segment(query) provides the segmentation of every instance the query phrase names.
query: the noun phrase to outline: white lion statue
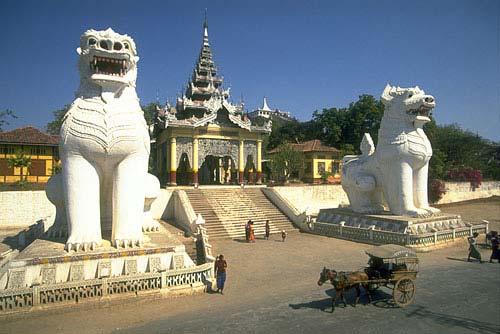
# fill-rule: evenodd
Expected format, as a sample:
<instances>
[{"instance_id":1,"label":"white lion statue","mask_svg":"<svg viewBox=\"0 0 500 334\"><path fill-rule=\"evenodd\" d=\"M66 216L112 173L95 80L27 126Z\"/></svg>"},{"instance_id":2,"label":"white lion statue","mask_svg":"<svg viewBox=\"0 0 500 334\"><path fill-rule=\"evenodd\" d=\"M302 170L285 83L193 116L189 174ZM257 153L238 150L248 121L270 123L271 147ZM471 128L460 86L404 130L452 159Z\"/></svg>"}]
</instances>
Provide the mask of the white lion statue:
<instances>
[{"instance_id":1,"label":"white lion statue","mask_svg":"<svg viewBox=\"0 0 500 334\"><path fill-rule=\"evenodd\" d=\"M61 180L47 190L53 193L48 198L56 198L57 188L62 186L62 202L66 207L66 213L59 216L67 221L67 250L93 249L102 242L102 230L111 230L111 243L117 247L132 247L143 243L142 227L147 183L159 188L159 184L148 179L147 171L150 146L149 133L135 89L138 58L134 41L129 36L116 33L111 29L103 31L88 30L81 37L78 50L79 58L80 86L76 94L76 99L65 116L61 130L60 154L62 163Z\"/></svg>"},{"instance_id":2,"label":"white lion statue","mask_svg":"<svg viewBox=\"0 0 500 334\"><path fill-rule=\"evenodd\" d=\"M387 85L382 94L381 99L385 106L385 109L378 135L376 150L370 134L365 133L361 146L362 156L345 156L343 160L342 179L342 185L349 199L351 209L356 212L365 213L378 213L383 211L386 203L393 214L415 217L426 217L438 212L436 208L430 207L427 196L428 164L432 154L431 144L422 128L425 123L429 122L432 110L435 106L435 98L417 87L413 88L403 88Z\"/></svg>"}]
</instances>

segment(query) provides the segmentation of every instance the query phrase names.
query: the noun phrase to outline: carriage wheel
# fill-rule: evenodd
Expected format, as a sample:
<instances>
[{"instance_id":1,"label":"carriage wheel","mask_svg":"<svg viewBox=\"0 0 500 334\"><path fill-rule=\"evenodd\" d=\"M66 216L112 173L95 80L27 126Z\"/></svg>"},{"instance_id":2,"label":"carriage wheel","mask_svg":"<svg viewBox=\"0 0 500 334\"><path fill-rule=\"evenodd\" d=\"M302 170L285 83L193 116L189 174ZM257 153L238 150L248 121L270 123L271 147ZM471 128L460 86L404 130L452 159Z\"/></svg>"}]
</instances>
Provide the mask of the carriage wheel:
<instances>
[{"instance_id":1,"label":"carriage wheel","mask_svg":"<svg viewBox=\"0 0 500 334\"><path fill-rule=\"evenodd\" d=\"M393 291L393 298L395 303L400 307L404 307L412 303L414 299L416 287L414 282L411 278L402 278L396 282Z\"/></svg>"}]
</instances>

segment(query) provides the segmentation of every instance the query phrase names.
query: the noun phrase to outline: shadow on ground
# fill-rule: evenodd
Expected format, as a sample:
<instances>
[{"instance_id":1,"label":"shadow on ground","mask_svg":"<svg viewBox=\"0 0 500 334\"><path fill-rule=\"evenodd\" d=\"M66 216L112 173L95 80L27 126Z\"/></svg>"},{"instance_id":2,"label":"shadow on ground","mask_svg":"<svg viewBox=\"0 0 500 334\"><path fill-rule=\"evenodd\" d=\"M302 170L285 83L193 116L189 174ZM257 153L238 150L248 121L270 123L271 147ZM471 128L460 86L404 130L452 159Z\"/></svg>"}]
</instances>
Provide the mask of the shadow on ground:
<instances>
[{"instance_id":1,"label":"shadow on ground","mask_svg":"<svg viewBox=\"0 0 500 334\"><path fill-rule=\"evenodd\" d=\"M335 296L335 289L330 289L325 291L329 298L307 302L294 304L289 304L289 307L296 310L307 308L312 309L317 309L323 311L330 311L332 304L332 300ZM372 301L371 304L372 305L379 308L394 308L399 306L395 305L390 294L380 290L376 290L371 292ZM356 294L354 289L344 292L344 295L348 306L355 307L354 302L355 302ZM358 305L369 305L368 296L362 292ZM336 306L337 307L344 307L343 301L338 300Z\"/></svg>"},{"instance_id":2,"label":"shadow on ground","mask_svg":"<svg viewBox=\"0 0 500 334\"><path fill-rule=\"evenodd\" d=\"M412 310L405 315L410 318L419 318L432 321L438 324L448 327L457 327L465 329L473 332L482 333L500 333L500 326L490 323L475 320L467 318L450 315L442 313L434 312L429 310L423 306L417 306Z\"/></svg>"}]
</instances>

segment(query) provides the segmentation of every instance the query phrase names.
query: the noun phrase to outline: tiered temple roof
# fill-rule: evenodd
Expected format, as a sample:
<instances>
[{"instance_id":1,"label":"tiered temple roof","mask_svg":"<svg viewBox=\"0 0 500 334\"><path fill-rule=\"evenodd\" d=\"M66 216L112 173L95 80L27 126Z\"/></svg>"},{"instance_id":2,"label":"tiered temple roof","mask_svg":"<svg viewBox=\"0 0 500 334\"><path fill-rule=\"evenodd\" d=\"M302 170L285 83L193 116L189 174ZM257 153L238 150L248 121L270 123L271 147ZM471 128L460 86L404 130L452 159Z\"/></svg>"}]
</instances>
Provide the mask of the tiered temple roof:
<instances>
[{"instance_id":1,"label":"tiered temple roof","mask_svg":"<svg viewBox=\"0 0 500 334\"><path fill-rule=\"evenodd\" d=\"M177 99L175 109L168 104L163 108L159 110L156 119L157 126L164 129L168 126L179 127L195 127L204 126L210 123L228 127L238 127L253 131L269 133L272 130L270 121L262 126L253 125L250 119L244 113L244 103L234 104L229 101L230 97L230 89L222 89L223 77L218 74L217 68L213 59L209 41L207 20L205 19L203 27L203 40L201 50L191 78L187 85L185 94Z\"/></svg>"}]
</instances>

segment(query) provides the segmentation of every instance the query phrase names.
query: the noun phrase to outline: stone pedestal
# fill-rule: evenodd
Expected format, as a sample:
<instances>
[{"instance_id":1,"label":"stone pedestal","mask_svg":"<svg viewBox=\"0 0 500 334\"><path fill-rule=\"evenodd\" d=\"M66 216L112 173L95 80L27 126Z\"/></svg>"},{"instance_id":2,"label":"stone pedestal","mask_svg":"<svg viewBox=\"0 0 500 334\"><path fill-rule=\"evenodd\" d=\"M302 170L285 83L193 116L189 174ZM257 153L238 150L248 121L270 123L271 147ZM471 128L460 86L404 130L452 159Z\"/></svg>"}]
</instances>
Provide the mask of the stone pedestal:
<instances>
[{"instance_id":1,"label":"stone pedestal","mask_svg":"<svg viewBox=\"0 0 500 334\"><path fill-rule=\"evenodd\" d=\"M0 275L0 313L24 311L29 310L33 307L56 307L87 300L97 301L115 296L135 296L140 293L157 294L161 295L186 294L205 291L211 284L213 273L213 262L197 266L186 252L185 247L178 239L163 228L157 233L147 234L144 247L118 250L110 246L109 242L93 251L81 252L66 252L62 242L38 239L21 252L17 257L5 265Z\"/></svg>"},{"instance_id":2,"label":"stone pedestal","mask_svg":"<svg viewBox=\"0 0 500 334\"><path fill-rule=\"evenodd\" d=\"M333 209L321 209L316 220L309 229L314 233L375 244L397 244L424 249L434 246L470 236L475 232L482 233L488 233L488 224L471 224L463 222L460 216L455 214L439 213L427 218L414 218L406 216L397 216L389 213L375 214L363 214L354 212L348 209L340 208Z\"/></svg>"}]
</instances>

